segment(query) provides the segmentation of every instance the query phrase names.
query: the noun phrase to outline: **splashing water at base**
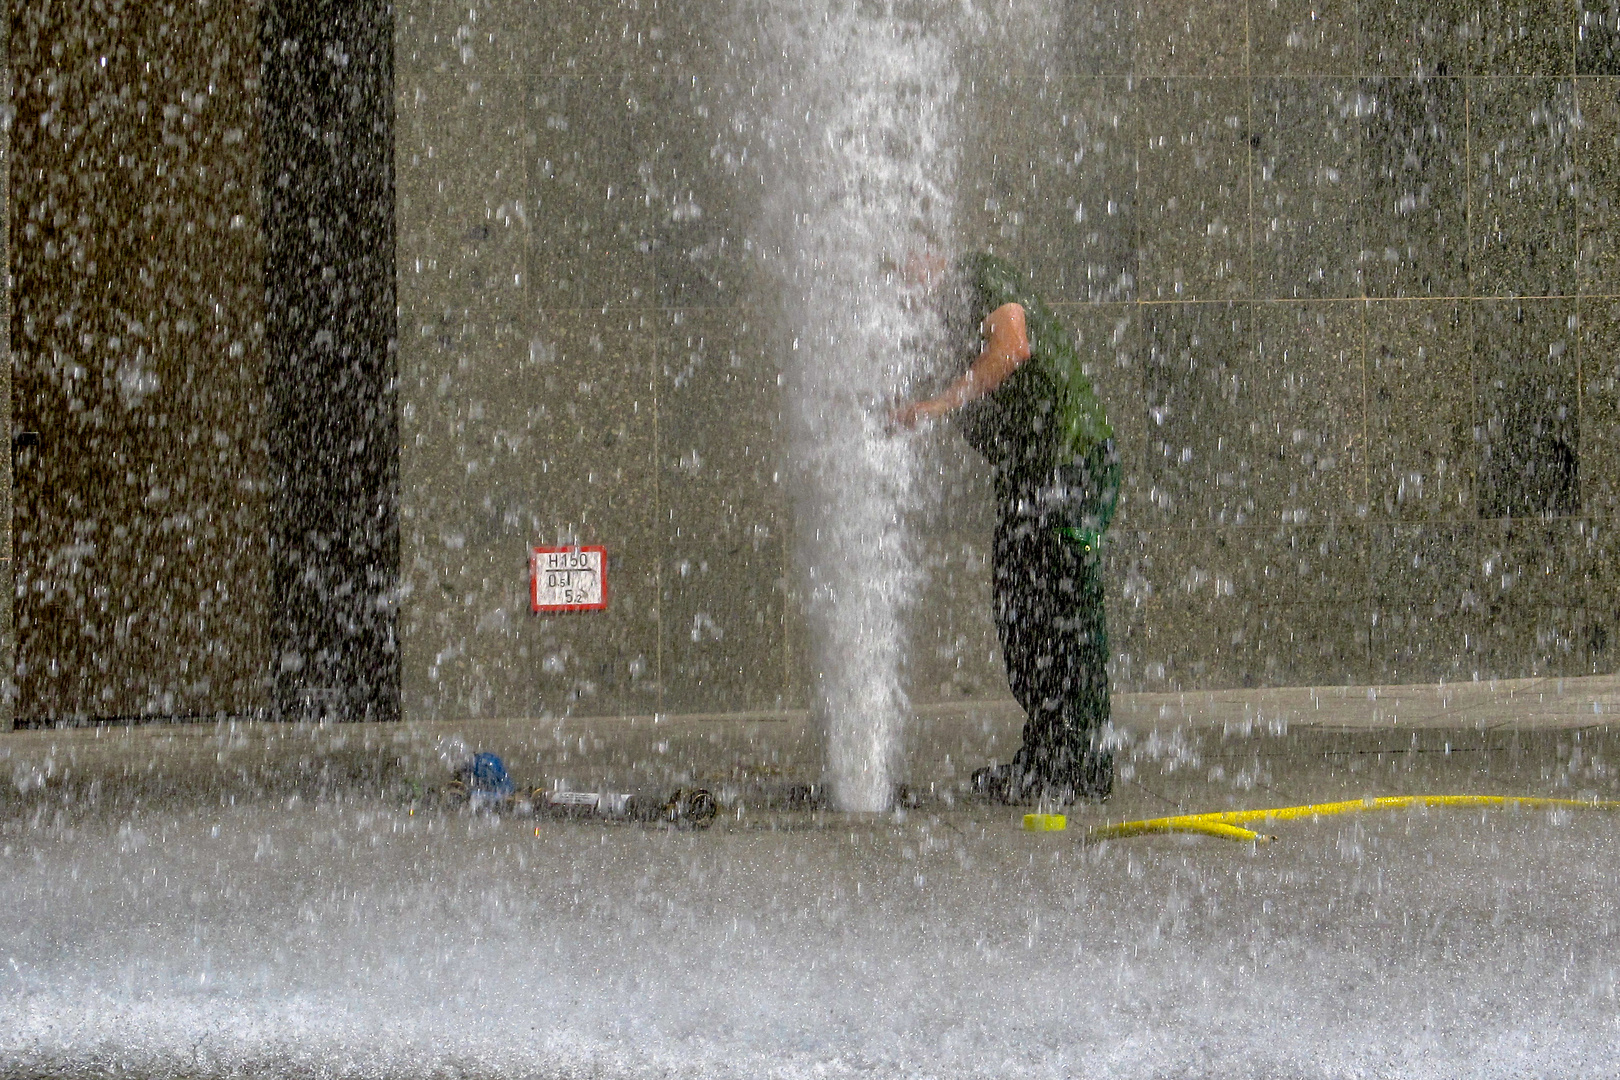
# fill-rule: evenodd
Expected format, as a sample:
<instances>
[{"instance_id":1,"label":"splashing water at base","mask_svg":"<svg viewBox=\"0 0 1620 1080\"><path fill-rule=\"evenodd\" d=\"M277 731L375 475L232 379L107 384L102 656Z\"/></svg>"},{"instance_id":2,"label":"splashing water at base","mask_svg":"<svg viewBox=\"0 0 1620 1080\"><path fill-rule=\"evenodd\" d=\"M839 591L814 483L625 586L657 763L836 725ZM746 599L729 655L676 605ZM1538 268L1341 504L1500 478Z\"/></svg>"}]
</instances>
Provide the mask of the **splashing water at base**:
<instances>
[{"instance_id":1,"label":"splashing water at base","mask_svg":"<svg viewBox=\"0 0 1620 1080\"><path fill-rule=\"evenodd\" d=\"M959 811L793 831L760 831L723 823L707 834L575 826L482 816L407 815L399 806L353 799L291 808L279 801L9 827L0 846L0 873L13 906L0 940L0 1075L173 1078L348 1077L363 1080L572 1078L1083 1077L1578 1077L1610 1074L1620 1046L1616 1024L1617 842L1611 821L1594 815L1408 813L1297 824L1273 847L1149 840L1088 848Z\"/></svg>"},{"instance_id":2,"label":"splashing water at base","mask_svg":"<svg viewBox=\"0 0 1620 1080\"><path fill-rule=\"evenodd\" d=\"M765 203L759 248L781 309L798 544L814 663L813 705L828 735L828 776L836 805L850 811L883 811L891 801L898 742L908 703L900 682L905 609L921 578L908 543L906 517L914 507L918 455L912 441L890 430L884 407L909 388L939 334L938 318L900 271L908 256L939 245L950 232L955 153L951 109L956 85L950 28L895 17L891 10L808 2L776 4L761 16L778 69L768 83L780 93L763 130L773 194Z\"/></svg>"}]
</instances>

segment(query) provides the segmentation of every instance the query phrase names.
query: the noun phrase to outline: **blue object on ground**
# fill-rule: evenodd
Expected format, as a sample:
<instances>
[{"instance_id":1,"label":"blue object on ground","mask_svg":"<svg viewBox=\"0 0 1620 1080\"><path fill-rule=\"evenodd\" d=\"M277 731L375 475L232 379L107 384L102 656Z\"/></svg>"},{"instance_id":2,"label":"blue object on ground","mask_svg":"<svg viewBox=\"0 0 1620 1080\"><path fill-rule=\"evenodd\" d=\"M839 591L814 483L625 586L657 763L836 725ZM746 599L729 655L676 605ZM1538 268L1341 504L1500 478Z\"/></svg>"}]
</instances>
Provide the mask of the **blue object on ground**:
<instances>
[{"instance_id":1,"label":"blue object on ground","mask_svg":"<svg viewBox=\"0 0 1620 1080\"><path fill-rule=\"evenodd\" d=\"M468 787L471 792L499 798L513 795L514 785L501 758L493 753L479 751L465 767Z\"/></svg>"}]
</instances>

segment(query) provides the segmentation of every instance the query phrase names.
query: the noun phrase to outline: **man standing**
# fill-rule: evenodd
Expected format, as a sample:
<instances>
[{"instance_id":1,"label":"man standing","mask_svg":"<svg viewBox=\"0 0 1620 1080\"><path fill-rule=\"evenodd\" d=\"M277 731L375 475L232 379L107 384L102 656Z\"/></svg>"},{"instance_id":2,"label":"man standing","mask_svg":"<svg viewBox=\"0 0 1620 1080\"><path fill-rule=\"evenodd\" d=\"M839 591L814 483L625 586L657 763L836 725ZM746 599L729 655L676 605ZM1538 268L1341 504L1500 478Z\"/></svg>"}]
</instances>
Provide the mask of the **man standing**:
<instances>
[{"instance_id":1,"label":"man standing","mask_svg":"<svg viewBox=\"0 0 1620 1080\"><path fill-rule=\"evenodd\" d=\"M956 266L960 287L950 295L979 322L981 345L968 370L935 397L897 407L892 417L906 427L960 412L965 437L992 465L998 514L993 551L994 614L1012 691L1026 713L1022 745L1011 762L974 773L975 790L1000 801L1067 803L1077 798L1104 799L1113 787L1113 758L1100 739L1111 711L1106 666L1108 652L1100 546L1117 504L1121 470L1110 424L1082 369L1071 335L1008 262L982 252L964 257Z\"/></svg>"}]
</instances>

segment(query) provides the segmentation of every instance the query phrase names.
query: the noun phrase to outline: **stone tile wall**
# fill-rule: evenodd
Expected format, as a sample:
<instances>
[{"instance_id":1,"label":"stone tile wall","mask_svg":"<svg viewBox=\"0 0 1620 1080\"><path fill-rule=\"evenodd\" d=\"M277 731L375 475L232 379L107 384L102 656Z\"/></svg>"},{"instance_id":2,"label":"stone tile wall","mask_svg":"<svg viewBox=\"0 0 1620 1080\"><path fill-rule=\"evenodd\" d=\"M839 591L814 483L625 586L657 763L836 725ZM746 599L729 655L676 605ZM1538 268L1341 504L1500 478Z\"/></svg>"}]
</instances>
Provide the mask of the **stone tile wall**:
<instances>
[{"instance_id":1,"label":"stone tile wall","mask_svg":"<svg viewBox=\"0 0 1620 1080\"><path fill-rule=\"evenodd\" d=\"M1620 10L1604 2L1368 4L1222 0L1145 5L1090 0L1049 7L1026 27L993 20L963 51L962 235L1023 262L1072 325L1117 426L1128 482L1112 555L1115 680L1122 690L1610 671L1617 612L1611 526L1620 492L1620 261L1614 236L1620 161ZM726 3L405 2L397 10L404 695L407 716L772 709L802 702L803 673L777 453L777 372L750 288L744 243L760 194L728 158L727 116L746 83L747 18ZM938 496L919 528L931 579L918 616L910 679L921 701L1004 692L988 609L989 506L983 468L945 431L930 434ZM610 612L540 619L528 613L524 556L532 542L605 542L613 553Z\"/></svg>"},{"instance_id":2,"label":"stone tile wall","mask_svg":"<svg viewBox=\"0 0 1620 1080\"><path fill-rule=\"evenodd\" d=\"M6 232L6 375L0 382L1 414L13 435L0 506L0 577L11 596L0 622L8 664L0 701L24 725L97 719L192 718L253 715L264 707L268 656L262 613L274 602L267 581L263 237L258 225L261 154L257 11L249 4L128 6L12 5L7 11Z\"/></svg>"}]
</instances>

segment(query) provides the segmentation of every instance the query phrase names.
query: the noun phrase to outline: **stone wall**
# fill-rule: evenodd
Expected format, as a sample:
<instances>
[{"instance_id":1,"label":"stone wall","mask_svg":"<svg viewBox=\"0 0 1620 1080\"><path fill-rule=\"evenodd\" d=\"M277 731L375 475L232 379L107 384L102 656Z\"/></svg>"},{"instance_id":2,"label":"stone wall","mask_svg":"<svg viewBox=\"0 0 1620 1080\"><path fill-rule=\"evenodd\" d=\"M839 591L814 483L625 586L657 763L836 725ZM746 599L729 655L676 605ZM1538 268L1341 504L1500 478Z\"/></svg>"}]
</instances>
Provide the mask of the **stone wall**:
<instances>
[{"instance_id":1,"label":"stone wall","mask_svg":"<svg viewBox=\"0 0 1620 1080\"><path fill-rule=\"evenodd\" d=\"M1139 6L1101 2L1028 7L1020 24L994 8L963 54L962 238L1020 261L1073 327L1118 428L1128 485L1110 554L1116 684L1122 689L1434 680L1611 670L1616 611L1613 541L1620 403L1620 276L1613 193L1620 178L1620 31L1606 3L1365 5L1257 0ZM746 88L747 16L740 4L404 1L397 9L403 681L406 716L770 710L802 703L805 680L777 446L777 371L743 247L759 192L728 157L727 115ZM932 581L918 609L910 680L919 701L1004 693L988 610L989 509L984 471L947 429L926 436L939 467L935 506L919 526ZM613 599L608 613L539 618L528 612L525 558L530 544L576 541L610 547Z\"/></svg>"},{"instance_id":2,"label":"stone wall","mask_svg":"<svg viewBox=\"0 0 1620 1080\"><path fill-rule=\"evenodd\" d=\"M0 381L0 412L13 432L0 509L0 576L12 598L0 620L6 651L16 648L0 702L22 726L84 721L229 718L384 719L398 716L396 303L394 298L392 12L381 0L147 4L117 1L86 6L12 5L5 21L9 111L4 122L7 365Z\"/></svg>"},{"instance_id":3,"label":"stone wall","mask_svg":"<svg viewBox=\"0 0 1620 1080\"><path fill-rule=\"evenodd\" d=\"M21 723L152 716L190 717L249 712L261 704L268 658L259 613L272 600L264 586L263 248L258 219L257 13L244 5L112 5L88 14L64 6L12 5L9 11L9 305L8 399L14 473L7 486L5 556L17 551L10 609L17 661L5 695Z\"/></svg>"}]
</instances>

